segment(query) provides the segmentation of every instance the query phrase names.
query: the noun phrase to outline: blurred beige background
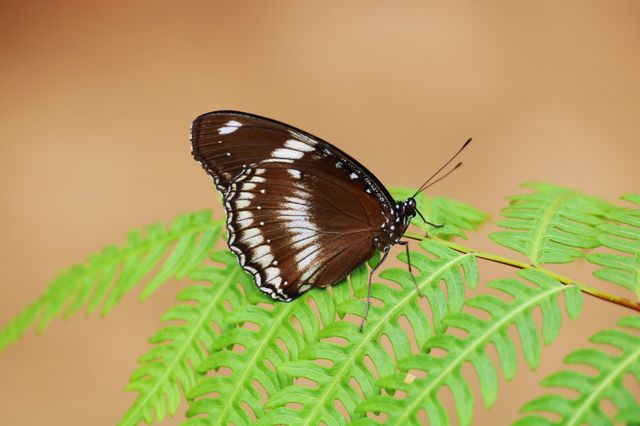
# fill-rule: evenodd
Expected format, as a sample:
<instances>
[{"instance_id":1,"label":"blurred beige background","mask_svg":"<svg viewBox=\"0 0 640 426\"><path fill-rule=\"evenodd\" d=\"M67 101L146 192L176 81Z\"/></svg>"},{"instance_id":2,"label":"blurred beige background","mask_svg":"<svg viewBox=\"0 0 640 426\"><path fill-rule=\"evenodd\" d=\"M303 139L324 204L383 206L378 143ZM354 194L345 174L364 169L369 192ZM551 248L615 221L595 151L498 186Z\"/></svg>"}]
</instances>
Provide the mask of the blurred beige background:
<instances>
[{"instance_id":1,"label":"blurred beige background","mask_svg":"<svg viewBox=\"0 0 640 426\"><path fill-rule=\"evenodd\" d=\"M190 156L188 137L190 122L198 114L217 109L241 109L285 121L333 142L365 164L388 185L418 185L469 136L476 142L464 156L465 167L430 191L471 203L497 216L506 196L517 192L519 182L541 180L570 186L613 200L619 194L639 191L638 172L640 121L640 3L635 1L509 2L201 2L2 2L0 17L0 189L3 280L0 284L0 321L2 325L37 296L56 273L107 244L122 242L127 229L153 222L168 223L176 214L211 207L221 214L212 183ZM135 394L121 391L162 315L183 283L166 286L141 306L132 294L106 318L77 316L67 321L56 320L41 338L32 333L0 355L0 424L112 425L134 400ZM503 424L516 418L521 404L540 392L537 384L543 376L559 367L561 358L599 328L610 326L629 311L585 298L585 312L580 319L565 326L558 342L543 353L542 366L533 374L522 364L515 382L501 382L502 392L493 410L485 411L477 397L475 424ZM492 264L484 269L484 278L512 273ZM504 253L480 237L473 239L474 245ZM580 277L592 282L586 269Z\"/></svg>"}]
</instances>

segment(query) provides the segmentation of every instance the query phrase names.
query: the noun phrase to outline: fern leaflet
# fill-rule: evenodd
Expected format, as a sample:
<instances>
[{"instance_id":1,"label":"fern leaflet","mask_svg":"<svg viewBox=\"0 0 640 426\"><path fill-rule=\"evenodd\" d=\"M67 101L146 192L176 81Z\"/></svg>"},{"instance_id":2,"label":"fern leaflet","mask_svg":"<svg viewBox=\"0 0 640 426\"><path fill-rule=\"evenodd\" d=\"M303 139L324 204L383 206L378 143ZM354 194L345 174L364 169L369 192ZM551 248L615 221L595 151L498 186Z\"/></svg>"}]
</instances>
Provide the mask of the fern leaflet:
<instances>
[{"instance_id":1,"label":"fern leaflet","mask_svg":"<svg viewBox=\"0 0 640 426\"><path fill-rule=\"evenodd\" d=\"M464 339L449 333L435 336L428 340L423 348L423 353L412 355L399 362L400 373L395 373L381 379L377 384L387 390L387 395L376 395L369 398L356 409L360 412L384 412L389 416L385 424L420 424L419 413L424 412L432 425L449 425L449 418L437 394L443 386L448 387L453 395L460 424L465 425L471 424L473 409L473 397L460 368L468 361L472 364L480 380L482 397L488 407L496 400L498 383L496 370L485 350L491 342L499 354L500 366L507 381L514 376L516 369L516 355L514 343L508 333L509 325L516 324L528 365L533 369L538 365L540 354L540 344L532 311L539 307L543 314L542 334L544 342L548 344L556 338L561 324L561 315L557 296L564 292L568 314L576 318L581 308L581 298L579 290L572 286L564 286L552 279L536 271L520 271L520 275L533 283L534 287L512 279L494 280L489 286L512 297L513 301L507 302L491 295L481 295L468 300L467 306L485 311L491 319L483 320L466 312L449 314L444 320L448 327L462 330L469 334ZM428 353L436 347L447 352L443 357ZM394 391L407 392L403 399L393 398ZM372 419L366 418L361 423L373 423ZM427 376L417 379L418 372Z\"/></svg>"},{"instance_id":2,"label":"fern leaflet","mask_svg":"<svg viewBox=\"0 0 640 426\"><path fill-rule=\"evenodd\" d=\"M634 292L636 296L640 301L640 208L630 209L621 209L610 212L607 216L608 222L599 226L602 232L598 237L601 244L607 248L623 254L603 253L592 253L587 258L591 263L604 267L595 271L594 275L602 279L624 287ZM628 195L621 198L640 206L640 195Z\"/></svg>"},{"instance_id":3,"label":"fern leaflet","mask_svg":"<svg viewBox=\"0 0 640 426\"><path fill-rule=\"evenodd\" d=\"M107 314L124 295L131 291L153 272L153 276L145 287L141 295L142 300L171 278L182 278L200 265L206 257L217 240L223 225L223 221L213 221L209 210L177 217L167 231L161 225L151 225L146 230L146 234L137 229L130 232L123 248L112 246L106 247L101 253L90 256L86 263L77 265L62 273L52 282L46 292L31 305L12 320L0 333L0 351L16 340L36 321L38 331L42 332L53 318L60 315L69 317L86 304L87 313L94 313L102 303L101 314Z\"/></svg>"},{"instance_id":4,"label":"fern leaflet","mask_svg":"<svg viewBox=\"0 0 640 426\"><path fill-rule=\"evenodd\" d=\"M557 423L541 415L528 415L518 420L515 425L519 426L540 425L560 425L575 426L584 424L599 425L612 425L611 417L603 412L601 402L606 399L613 403L619 412L619 421L640 421L640 401L636 400L632 391L625 386L623 380L626 375L634 375L635 389L640 381L640 316L625 317L617 323L622 327L628 327L629 331L617 330L603 330L592 336L589 340L595 343L606 345L618 349L616 354L593 348L580 349L569 354L564 360L566 364L587 366L597 370L597 375L587 374L573 370L565 370L554 373L542 381L542 386L569 389L577 393L576 399L554 394L549 394L535 399L523 406L522 411L528 413L538 412L558 414L561 418Z\"/></svg>"},{"instance_id":5,"label":"fern leaflet","mask_svg":"<svg viewBox=\"0 0 640 426\"><path fill-rule=\"evenodd\" d=\"M498 221L498 225L509 230L494 232L489 236L494 242L525 255L534 266L552 263L569 263L584 256L584 250L599 247L597 226L603 223L604 216L615 208L599 199L585 195L573 190L553 185L540 183L529 183L524 186L536 191L530 194L514 196L510 197L510 205L503 210L502 215L506 219Z\"/></svg>"}]
</instances>

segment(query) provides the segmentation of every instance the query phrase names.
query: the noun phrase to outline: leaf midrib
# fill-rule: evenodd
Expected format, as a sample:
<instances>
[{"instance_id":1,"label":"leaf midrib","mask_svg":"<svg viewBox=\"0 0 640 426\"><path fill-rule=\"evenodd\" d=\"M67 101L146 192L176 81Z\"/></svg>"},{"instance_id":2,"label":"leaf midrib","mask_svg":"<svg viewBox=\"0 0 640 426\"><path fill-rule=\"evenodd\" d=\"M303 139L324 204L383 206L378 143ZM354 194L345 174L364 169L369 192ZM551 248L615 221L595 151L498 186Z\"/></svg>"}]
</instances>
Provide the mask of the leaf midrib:
<instances>
[{"instance_id":1,"label":"leaf midrib","mask_svg":"<svg viewBox=\"0 0 640 426\"><path fill-rule=\"evenodd\" d=\"M483 333L469 346L465 340L465 349L451 362L447 364L447 368L443 369L436 379L420 393L416 399L407 407L399 418L395 420L395 424L403 425L402 419L408 419L408 415L413 412L420 404L422 400L430 394L433 390L438 389L441 382L444 381L455 368L465 362L468 354L474 351L492 335L498 329L505 325L510 323L512 319L529 307L537 305L537 302L546 298L552 295L570 288L569 286L564 286L559 284L557 287L541 293L537 296L526 301L521 305L516 305L516 309L512 310L508 315L499 317L497 322Z\"/></svg>"},{"instance_id":2,"label":"leaf midrib","mask_svg":"<svg viewBox=\"0 0 640 426\"><path fill-rule=\"evenodd\" d=\"M219 290L214 298L213 297L189 334L188 338L184 340L184 343L162 375L149 392L147 392L145 398L137 401L134 406L138 406L128 417L124 419L122 424L130 424L134 425L138 424L141 419L137 417L139 413L149 400L156 392L160 384L164 382L178 362L184 353L189 347L195 335L202 331L202 325L207 321L211 319L211 312L230 285L234 283L239 271L238 267L232 267L232 271L228 278L222 286L219 286ZM136 422L132 423L124 423L132 418L136 418ZM189 389L184 389L185 395Z\"/></svg>"},{"instance_id":3,"label":"leaf midrib","mask_svg":"<svg viewBox=\"0 0 640 426\"><path fill-rule=\"evenodd\" d=\"M367 347L369 343L373 340L373 336L386 324L389 318L408 303L409 299L415 298L417 291L410 291L404 298L400 299L390 311L382 316L378 320L365 337L361 341L346 359L339 371L334 377L336 378L330 385L323 390L323 395L307 417L304 426L316 423L308 423L316 414L319 408L324 406L329 395L332 395L333 390L347 372L351 371L351 368L363 347ZM464 259L473 255L465 254L456 257L443 264L436 272L428 276L418 287L421 289L426 285L431 282L442 272L460 262Z\"/></svg>"},{"instance_id":4,"label":"leaf midrib","mask_svg":"<svg viewBox=\"0 0 640 426\"><path fill-rule=\"evenodd\" d=\"M533 229L539 231L534 236L531 246L531 251L530 260L533 265L537 266L539 262L539 256L544 240L553 218L556 214L561 203L567 199L573 194L562 193L556 197L554 201L549 205L541 219L534 222L538 225L541 225Z\"/></svg>"},{"instance_id":5,"label":"leaf midrib","mask_svg":"<svg viewBox=\"0 0 640 426\"><path fill-rule=\"evenodd\" d=\"M585 411L589 409L594 401L598 399L601 394L605 391L607 386L614 380L631 364L638 359L640 359L640 345L636 350L631 352L629 356L623 362L618 364L601 384L595 387L594 391L589 392L589 395L569 419L567 425L569 426L581 424L581 417Z\"/></svg>"}]
</instances>

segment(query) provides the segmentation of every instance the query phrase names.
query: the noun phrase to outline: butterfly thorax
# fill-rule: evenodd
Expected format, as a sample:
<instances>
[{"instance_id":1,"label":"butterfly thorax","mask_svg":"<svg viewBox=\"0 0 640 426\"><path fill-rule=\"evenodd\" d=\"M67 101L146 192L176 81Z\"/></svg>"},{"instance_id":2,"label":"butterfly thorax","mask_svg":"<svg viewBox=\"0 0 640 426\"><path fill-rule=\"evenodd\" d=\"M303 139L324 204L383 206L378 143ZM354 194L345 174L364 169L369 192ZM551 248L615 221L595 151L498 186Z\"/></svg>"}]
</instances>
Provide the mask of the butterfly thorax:
<instances>
[{"instance_id":1,"label":"butterfly thorax","mask_svg":"<svg viewBox=\"0 0 640 426\"><path fill-rule=\"evenodd\" d=\"M381 229L381 234L374 239L374 244L380 249L397 243L404 234L412 219L416 216L417 212L415 199L411 197L403 202L398 202L394 205L391 217L382 224Z\"/></svg>"}]
</instances>

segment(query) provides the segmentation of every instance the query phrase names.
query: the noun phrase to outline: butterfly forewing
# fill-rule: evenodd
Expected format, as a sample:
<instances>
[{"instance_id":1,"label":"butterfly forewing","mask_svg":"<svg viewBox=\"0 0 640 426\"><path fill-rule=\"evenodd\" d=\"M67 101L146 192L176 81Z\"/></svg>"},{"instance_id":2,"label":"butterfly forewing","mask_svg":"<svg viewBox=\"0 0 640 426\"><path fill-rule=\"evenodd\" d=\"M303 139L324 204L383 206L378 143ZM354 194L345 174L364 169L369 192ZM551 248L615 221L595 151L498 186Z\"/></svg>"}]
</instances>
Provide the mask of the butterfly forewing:
<instances>
[{"instance_id":1,"label":"butterfly forewing","mask_svg":"<svg viewBox=\"0 0 640 426\"><path fill-rule=\"evenodd\" d=\"M192 132L193 155L211 176L222 195L227 216L228 244L245 270L252 274L259 288L274 299L289 301L313 287L326 287L343 279L358 265L370 258L376 249L374 240L381 236L381 227L393 217L393 199L372 174L353 159L325 141L282 123L261 117L230 111L222 111L202 115L194 121Z\"/></svg>"}]
</instances>

